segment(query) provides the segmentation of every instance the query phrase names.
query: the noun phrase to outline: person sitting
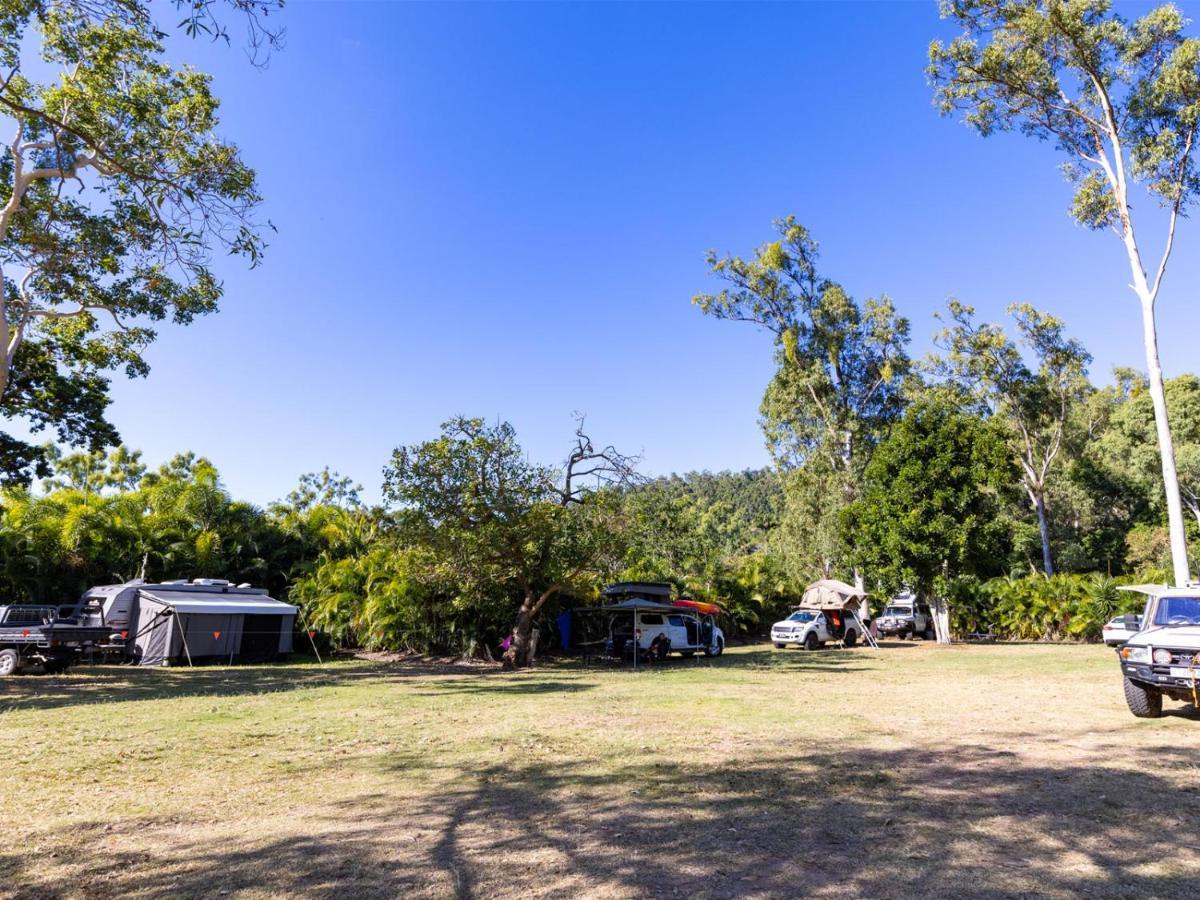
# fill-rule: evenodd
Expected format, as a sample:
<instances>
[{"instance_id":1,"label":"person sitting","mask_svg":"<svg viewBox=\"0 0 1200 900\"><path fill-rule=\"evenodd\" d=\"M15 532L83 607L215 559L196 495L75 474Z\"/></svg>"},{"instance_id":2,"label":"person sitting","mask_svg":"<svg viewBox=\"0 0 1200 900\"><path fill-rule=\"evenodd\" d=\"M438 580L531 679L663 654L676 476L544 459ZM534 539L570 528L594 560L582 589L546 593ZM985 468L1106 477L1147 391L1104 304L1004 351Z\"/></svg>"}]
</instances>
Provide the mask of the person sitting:
<instances>
[{"instance_id":1,"label":"person sitting","mask_svg":"<svg viewBox=\"0 0 1200 900\"><path fill-rule=\"evenodd\" d=\"M646 662L652 662L665 659L670 651L670 641L665 633L661 632L655 636L646 652Z\"/></svg>"}]
</instances>

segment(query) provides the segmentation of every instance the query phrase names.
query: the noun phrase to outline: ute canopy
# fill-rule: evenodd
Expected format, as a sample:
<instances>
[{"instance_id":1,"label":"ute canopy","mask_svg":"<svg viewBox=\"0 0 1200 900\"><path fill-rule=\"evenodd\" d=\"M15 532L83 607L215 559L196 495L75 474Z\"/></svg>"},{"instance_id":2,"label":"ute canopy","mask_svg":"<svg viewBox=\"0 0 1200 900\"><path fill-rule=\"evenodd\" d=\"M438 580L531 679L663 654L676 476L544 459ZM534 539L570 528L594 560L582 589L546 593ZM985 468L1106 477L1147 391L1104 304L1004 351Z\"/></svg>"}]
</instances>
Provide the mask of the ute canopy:
<instances>
[{"instance_id":1,"label":"ute canopy","mask_svg":"<svg viewBox=\"0 0 1200 900\"><path fill-rule=\"evenodd\" d=\"M823 579L810 584L805 590L799 608L805 609L850 611L855 612L866 609L866 592L840 581L831 579Z\"/></svg>"}]
</instances>

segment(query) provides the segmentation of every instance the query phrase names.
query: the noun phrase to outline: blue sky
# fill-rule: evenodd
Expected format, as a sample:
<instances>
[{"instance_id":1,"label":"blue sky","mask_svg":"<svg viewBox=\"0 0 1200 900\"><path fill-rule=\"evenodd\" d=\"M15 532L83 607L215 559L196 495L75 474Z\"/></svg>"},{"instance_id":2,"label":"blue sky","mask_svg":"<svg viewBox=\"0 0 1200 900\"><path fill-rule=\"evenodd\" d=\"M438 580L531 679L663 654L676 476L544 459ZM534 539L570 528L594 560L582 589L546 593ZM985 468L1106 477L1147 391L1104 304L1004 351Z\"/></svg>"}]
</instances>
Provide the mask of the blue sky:
<instances>
[{"instance_id":1,"label":"blue sky","mask_svg":"<svg viewBox=\"0 0 1200 900\"><path fill-rule=\"evenodd\" d=\"M1015 135L984 140L935 112L923 72L929 39L947 32L934 3L540 4L315 3L292 0L283 14L289 41L265 72L254 70L236 48L178 42L177 49L216 78L225 133L260 171L268 215L280 229L260 270L222 262L227 291L220 313L186 328L167 328L148 356L154 370L146 380L114 380L112 419L152 465L188 448L214 460L233 494L261 503L286 494L301 473L330 465L362 482L373 499L391 448L435 436L439 422L456 412L511 420L532 457L549 463L566 452L574 410L586 411L595 438L644 454L648 473L765 465L756 409L772 368L770 338L748 327L706 319L688 301L711 286L702 257L708 248L744 253L771 236L771 219L793 212L821 241L824 271L860 298L887 292L913 323L914 354L927 350L935 311L954 295L995 319L1009 302L1026 301L1062 316L1095 355L1094 376L1103 382L1113 364L1142 364L1139 315L1117 239L1072 225L1054 150ZM1169 375L1192 368L1200 228L1186 222L1161 302L1162 356Z\"/></svg>"}]
</instances>

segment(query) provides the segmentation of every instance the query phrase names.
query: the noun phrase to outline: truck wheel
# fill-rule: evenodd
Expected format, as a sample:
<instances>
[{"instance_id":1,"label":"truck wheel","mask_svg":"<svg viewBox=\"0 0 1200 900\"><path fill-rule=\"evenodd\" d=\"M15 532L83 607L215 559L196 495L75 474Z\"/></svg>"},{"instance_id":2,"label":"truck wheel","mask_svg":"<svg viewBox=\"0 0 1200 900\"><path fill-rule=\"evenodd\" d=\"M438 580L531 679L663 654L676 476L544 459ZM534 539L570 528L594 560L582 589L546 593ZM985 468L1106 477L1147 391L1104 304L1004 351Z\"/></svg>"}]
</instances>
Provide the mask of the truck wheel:
<instances>
[{"instance_id":1,"label":"truck wheel","mask_svg":"<svg viewBox=\"0 0 1200 900\"><path fill-rule=\"evenodd\" d=\"M852 629L847 631L844 640L845 647L852 648L857 644L857 632Z\"/></svg>"},{"instance_id":2,"label":"truck wheel","mask_svg":"<svg viewBox=\"0 0 1200 900\"><path fill-rule=\"evenodd\" d=\"M723 641L718 640L717 644L715 648L706 648L704 652L706 656L713 657L718 657L723 653L724 645Z\"/></svg>"},{"instance_id":3,"label":"truck wheel","mask_svg":"<svg viewBox=\"0 0 1200 900\"><path fill-rule=\"evenodd\" d=\"M19 670L20 664L19 654L13 649L0 650L0 677L4 677L16 674Z\"/></svg>"},{"instance_id":4,"label":"truck wheel","mask_svg":"<svg viewBox=\"0 0 1200 900\"><path fill-rule=\"evenodd\" d=\"M814 651L821 645L815 632L810 631L807 635L804 641L805 650Z\"/></svg>"},{"instance_id":5,"label":"truck wheel","mask_svg":"<svg viewBox=\"0 0 1200 900\"><path fill-rule=\"evenodd\" d=\"M1156 718L1160 716L1162 711L1162 694L1156 690L1144 688L1125 677L1123 686L1125 698L1128 706L1133 715L1140 718Z\"/></svg>"}]
</instances>

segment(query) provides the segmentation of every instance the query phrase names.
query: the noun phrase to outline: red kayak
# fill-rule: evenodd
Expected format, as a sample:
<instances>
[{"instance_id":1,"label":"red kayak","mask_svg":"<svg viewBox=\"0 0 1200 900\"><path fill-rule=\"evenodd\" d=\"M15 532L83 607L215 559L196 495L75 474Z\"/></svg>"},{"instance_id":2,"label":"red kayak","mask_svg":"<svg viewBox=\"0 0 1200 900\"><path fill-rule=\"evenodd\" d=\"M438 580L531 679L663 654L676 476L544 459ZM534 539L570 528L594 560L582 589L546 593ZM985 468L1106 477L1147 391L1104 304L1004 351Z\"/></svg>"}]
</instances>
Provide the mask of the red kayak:
<instances>
[{"instance_id":1,"label":"red kayak","mask_svg":"<svg viewBox=\"0 0 1200 900\"><path fill-rule=\"evenodd\" d=\"M711 603L699 601L688 598L680 598L671 602L674 606L693 609L702 614L714 615L719 614L723 611L718 605Z\"/></svg>"}]
</instances>

